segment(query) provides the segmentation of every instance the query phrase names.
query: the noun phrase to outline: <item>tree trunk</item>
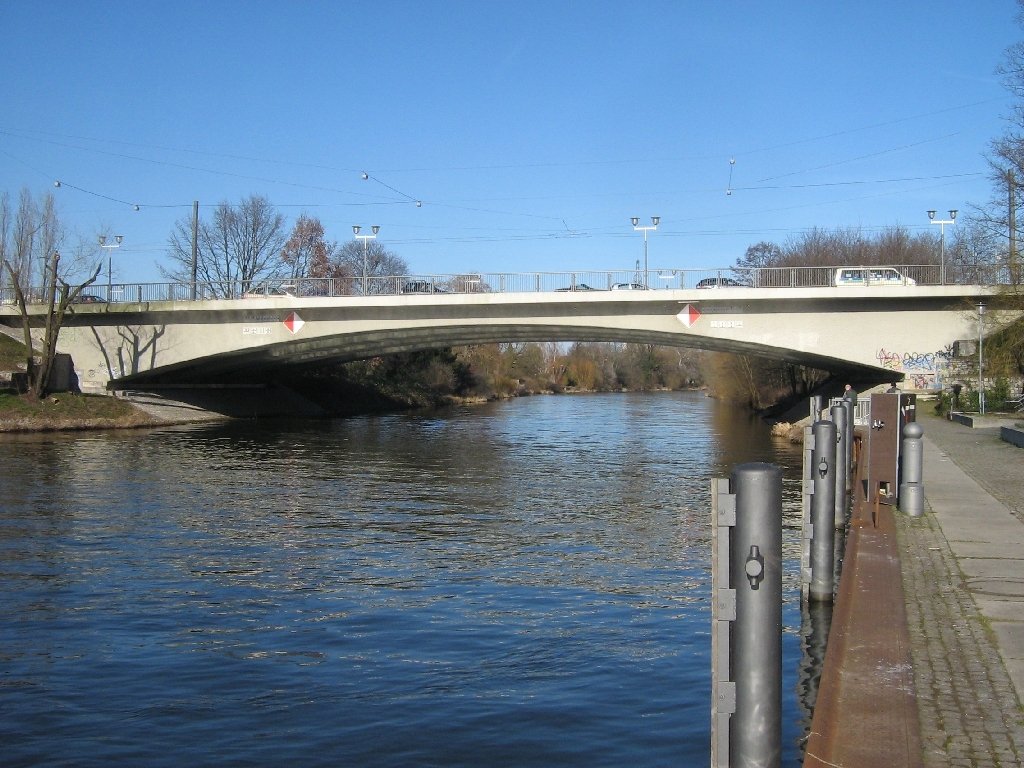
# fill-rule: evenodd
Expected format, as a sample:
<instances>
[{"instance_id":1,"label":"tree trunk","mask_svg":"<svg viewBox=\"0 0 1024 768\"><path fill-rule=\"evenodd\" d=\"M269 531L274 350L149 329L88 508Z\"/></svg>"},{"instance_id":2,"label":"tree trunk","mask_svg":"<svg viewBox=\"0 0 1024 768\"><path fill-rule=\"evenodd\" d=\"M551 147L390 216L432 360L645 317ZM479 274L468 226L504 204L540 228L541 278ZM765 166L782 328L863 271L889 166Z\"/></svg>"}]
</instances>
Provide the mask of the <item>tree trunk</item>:
<instances>
[{"instance_id":1,"label":"tree trunk","mask_svg":"<svg viewBox=\"0 0 1024 768\"><path fill-rule=\"evenodd\" d=\"M44 299L47 303L47 309L44 336L43 347L39 365L30 377L31 394L38 399L45 396L52 367L51 338L54 349L56 342L54 329L54 310L57 303L58 268L60 259L59 252L54 252L51 264L47 265L48 273L44 293Z\"/></svg>"}]
</instances>

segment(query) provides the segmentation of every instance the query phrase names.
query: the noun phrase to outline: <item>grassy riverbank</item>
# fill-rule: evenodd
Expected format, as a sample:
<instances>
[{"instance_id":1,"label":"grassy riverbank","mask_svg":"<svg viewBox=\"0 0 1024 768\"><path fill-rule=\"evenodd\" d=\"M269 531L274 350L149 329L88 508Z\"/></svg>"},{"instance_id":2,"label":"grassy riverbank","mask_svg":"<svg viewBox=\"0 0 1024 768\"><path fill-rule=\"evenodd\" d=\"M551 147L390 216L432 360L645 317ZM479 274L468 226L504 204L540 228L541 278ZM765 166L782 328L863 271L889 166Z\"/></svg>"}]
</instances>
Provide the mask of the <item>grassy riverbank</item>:
<instances>
[{"instance_id":1,"label":"grassy riverbank","mask_svg":"<svg viewBox=\"0 0 1024 768\"><path fill-rule=\"evenodd\" d=\"M110 396L60 393L39 400L2 389L6 384L0 383L0 432L40 431L129 428L164 423L158 419L127 402ZM24 372L26 354L24 345L0 332L0 375L5 380L20 370Z\"/></svg>"},{"instance_id":2,"label":"grassy riverbank","mask_svg":"<svg viewBox=\"0 0 1024 768\"><path fill-rule=\"evenodd\" d=\"M86 395L63 393L50 396L42 400L34 400L21 395L0 392L0 432L133 428L163 423L127 402L113 397L98 395Z\"/></svg>"}]
</instances>

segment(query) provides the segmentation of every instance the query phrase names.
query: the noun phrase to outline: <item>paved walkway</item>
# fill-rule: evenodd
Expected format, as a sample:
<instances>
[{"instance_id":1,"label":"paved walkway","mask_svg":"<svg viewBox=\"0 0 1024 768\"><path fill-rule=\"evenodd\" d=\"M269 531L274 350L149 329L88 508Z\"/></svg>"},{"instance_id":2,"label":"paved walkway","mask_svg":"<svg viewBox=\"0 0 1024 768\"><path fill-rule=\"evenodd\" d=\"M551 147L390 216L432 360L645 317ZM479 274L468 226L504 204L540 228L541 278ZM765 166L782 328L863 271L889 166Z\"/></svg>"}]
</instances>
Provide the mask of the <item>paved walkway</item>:
<instances>
[{"instance_id":1,"label":"paved walkway","mask_svg":"<svg viewBox=\"0 0 1024 768\"><path fill-rule=\"evenodd\" d=\"M1024 450L1000 441L997 429L975 429L920 413L918 419L924 429L924 481L926 514L916 520L897 513L902 570L925 766L1024 766L1024 569Z\"/></svg>"}]
</instances>

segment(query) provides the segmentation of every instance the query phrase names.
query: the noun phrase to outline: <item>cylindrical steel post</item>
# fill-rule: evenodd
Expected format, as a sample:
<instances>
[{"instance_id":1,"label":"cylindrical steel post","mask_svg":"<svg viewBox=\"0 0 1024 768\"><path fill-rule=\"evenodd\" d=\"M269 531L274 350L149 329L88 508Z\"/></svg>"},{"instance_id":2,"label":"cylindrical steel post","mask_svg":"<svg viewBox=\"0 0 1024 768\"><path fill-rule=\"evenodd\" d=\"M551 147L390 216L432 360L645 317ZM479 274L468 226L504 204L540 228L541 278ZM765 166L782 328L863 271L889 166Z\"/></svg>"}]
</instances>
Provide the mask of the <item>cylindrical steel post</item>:
<instances>
[{"instance_id":1,"label":"cylindrical steel post","mask_svg":"<svg viewBox=\"0 0 1024 768\"><path fill-rule=\"evenodd\" d=\"M810 415L812 422L817 421L821 418L822 411L824 407L824 399L822 395L812 395L810 398Z\"/></svg>"},{"instance_id":2,"label":"cylindrical steel post","mask_svg":"<svg viewBox=\"0 0 1024 768\"><path fill-rule=\"evenodd\" d=\"M904 425L902 436L901 467L902 479L899 489L898 505L901 510L912 517L920 517L924 511L923 476L923 427L914 421Z\"/></svg>"},{"instance_id":3,"label":"cylindrical steel post","mask_svg":"<svg viewBox=\"0 0 1024 768\"><path fill-rule=\"evenodd\" d=\"M834 586L835 489L835 470L837 459L836 425L829 421L820 421L811 426L814 442L811 464L812 481L811 514L812 532L810 558L811 578L808 590L808 600L829 602L833 600Z\"/></svg>"},{"instance_id":4,"label":"cylindrical steel post","mask_svg":"<svg viewBox=\"0 0 1024 768\"><path fill-rule=\"evenodd\" d=\"M847 413L846 432L844 444L844 462L847 469L847 490L849 491L852 487L854 452L855 429L856 423L856 407L855 403L847 403Z\"/></svg>"},{"instance_id":5,"label":"cylindrical steel post","mask_svg":"<svg viewBox=\"0 0 1024 768\"><path fill-rule=\"evenodd\" d=\"M834 528L841 529L845 527L848 502L847 494L849 467L849 454L847 449L848 437L847 421L849 417L848 400L834 405L831 409L832 420L835 425L837 442L834 481L835 486L834 497Z\"/></svg>"},{"instance_id":6,"label":"cylindrical steel post","mask_svg":"<svg viewBox=\"0 0 1024 768\"><path fill-rule=\"evenodd\" d=\"M781 712L782 666L781 627L782 593L781 532L782 527L781 468L771 464L749 463L736 467L731 478L731 487L736 496L736 520L730 548L730 581L736 593L736 619L733 624L731 664L731 676L736 688L736 708L730 723L729 755L732 768L775 768L781 764Z\"/></svg>"}]
</instances>

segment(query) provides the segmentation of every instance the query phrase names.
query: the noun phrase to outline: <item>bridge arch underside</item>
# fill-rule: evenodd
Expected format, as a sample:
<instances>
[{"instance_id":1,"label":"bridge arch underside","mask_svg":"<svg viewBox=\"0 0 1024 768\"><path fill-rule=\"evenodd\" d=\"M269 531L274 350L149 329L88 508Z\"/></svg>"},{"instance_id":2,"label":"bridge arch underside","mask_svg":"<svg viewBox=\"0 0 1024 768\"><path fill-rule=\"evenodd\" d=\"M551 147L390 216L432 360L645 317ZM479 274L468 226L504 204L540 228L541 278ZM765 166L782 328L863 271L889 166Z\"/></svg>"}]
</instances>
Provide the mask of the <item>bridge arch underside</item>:
<instances>
[{"instance_id":1,"label":"bridge arch underside","mask_svg":"<svg viewBox=\"0 0 1024 768\"><path fill-rule=\"evenodd\" d=\"M900 372L800 350L695 334L642 329L533 324L488 325L467 324L368 331L296 339L202 357L113 379L109 384L112 389L155 389L188 386L228 387L233 385L248 386L280 381L296 371L330 362L347 362L386 355L477 344L527 342L605 342L636 343L683 347L764 357L824 370L856 381L881 383L901 380L904 375Z\"/></svg>"}]
</instances>

